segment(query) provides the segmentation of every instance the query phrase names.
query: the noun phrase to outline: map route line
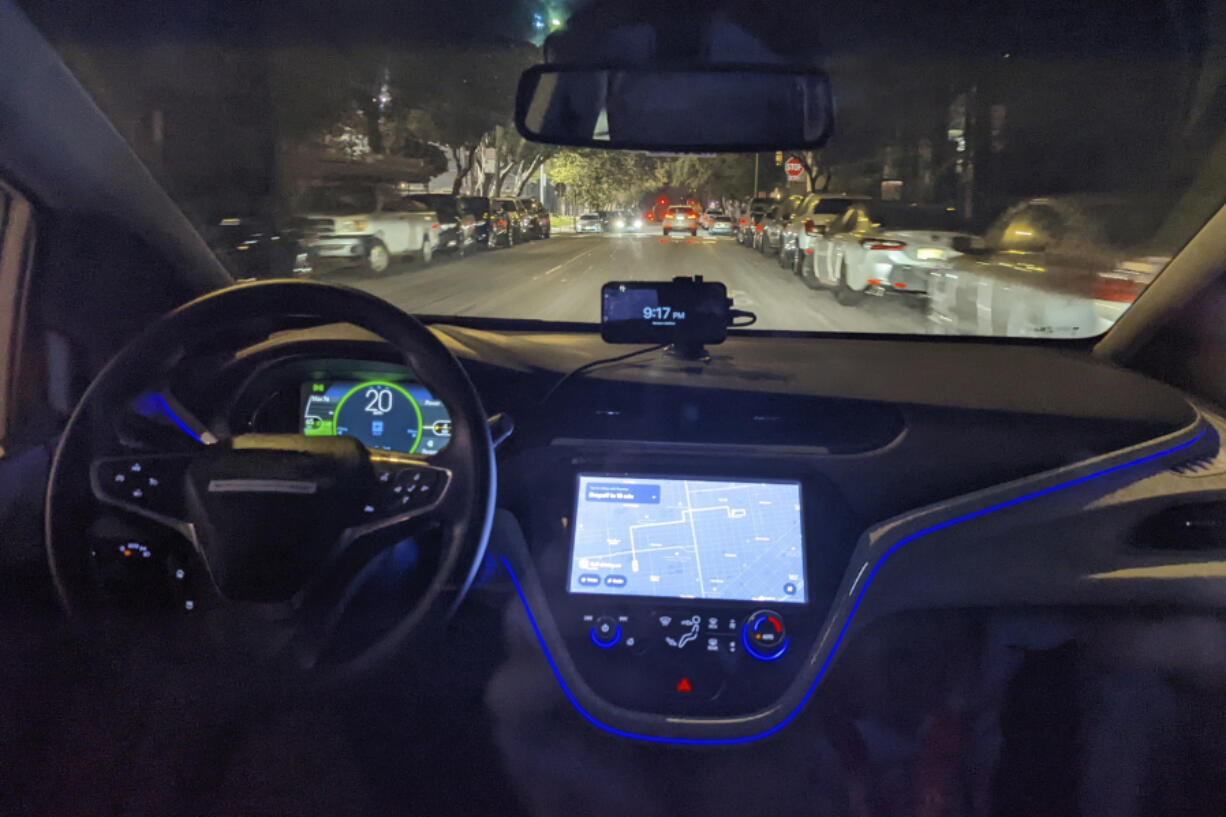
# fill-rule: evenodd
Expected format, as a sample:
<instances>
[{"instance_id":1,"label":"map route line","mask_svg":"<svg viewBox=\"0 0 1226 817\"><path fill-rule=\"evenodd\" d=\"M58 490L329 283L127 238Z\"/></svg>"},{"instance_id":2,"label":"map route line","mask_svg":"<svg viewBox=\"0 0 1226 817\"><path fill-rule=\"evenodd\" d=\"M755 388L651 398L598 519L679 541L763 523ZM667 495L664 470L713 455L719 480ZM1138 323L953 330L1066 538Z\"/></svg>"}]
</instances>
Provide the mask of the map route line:
<instances>
[{"instance_id":1,"label":"map route line","mask_svg":"<svg viewBox=\"0 0 1226 817\"><path fill-rule=\"evenodd\" d=\"M691 539L695 546L694 559L697 572L697 582L699 589L700 597L706 598L706 589L702 571L697 535L694 524L694 510L691 503L689 486L689 482L685 480L684 485L686 498L687 510L689 510L689 522L691 533ZM729 508L728 518L733 518L732 509ZM683 511L683 518L685 514Z\"/></svg>"}]
</instances>

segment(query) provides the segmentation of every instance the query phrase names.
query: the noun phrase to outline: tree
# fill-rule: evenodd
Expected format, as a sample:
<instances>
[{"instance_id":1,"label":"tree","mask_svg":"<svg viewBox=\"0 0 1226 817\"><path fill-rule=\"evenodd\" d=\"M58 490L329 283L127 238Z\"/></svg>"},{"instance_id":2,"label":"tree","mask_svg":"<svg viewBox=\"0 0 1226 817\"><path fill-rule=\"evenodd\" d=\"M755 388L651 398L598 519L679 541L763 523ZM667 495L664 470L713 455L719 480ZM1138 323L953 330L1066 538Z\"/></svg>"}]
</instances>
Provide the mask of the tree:
<instances>
[{"instance_id":1,"label":"tree","mask_svg":"<svg viewBox=\"0 0 1226 817\"><path fill-rule=\"evenodd\" d=\"M828 189L831 179L831 169L825 162L821 150L815 151L810 150L801 152L795 155L805 171L807 188L808 192L824 192Z\"/></svg>"},{"instance_id":2,"label":"tree","mask_svg":"<svg viewBox=\"0 0 1226 817\"><path fill-rule=\"evenodd\" d=\"M478 150L497 126L510 121L519 74L536 60L535 49L516 43L466 49L448 48L424 48L405 52L390 64L388 113L393 116L414 116L416 137L446 146L457 169L452 192L458 194L466 177L473 171Z\"/></svg>"},{"instance_id":3,"label":"tree","mask_svg":"<svg viewBox=\"0 0 1226 817\"><path fill-rule=\"evenodd\" d=\"M547 160L547 171L554 181L565 185L568 198L582 205L597 209L610 209L616 206L636 202L643 193L657 187L656 170L660 160L631 152L583 149L579 150L561 150Z\"/></svg>"}]
</instances>

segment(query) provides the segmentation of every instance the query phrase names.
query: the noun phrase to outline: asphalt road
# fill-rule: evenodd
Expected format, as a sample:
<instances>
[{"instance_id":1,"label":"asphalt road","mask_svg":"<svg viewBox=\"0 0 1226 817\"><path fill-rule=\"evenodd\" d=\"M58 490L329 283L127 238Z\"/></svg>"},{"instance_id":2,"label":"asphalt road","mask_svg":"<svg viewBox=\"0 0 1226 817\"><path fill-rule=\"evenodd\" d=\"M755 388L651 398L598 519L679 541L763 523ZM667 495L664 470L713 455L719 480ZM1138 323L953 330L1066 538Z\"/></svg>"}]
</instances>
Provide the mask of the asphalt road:
<instances>
[{"instance_id":1,"label":"asphalt road","mask_svg":"<svg viewBox=\"0 0 1226 817\"><path fill-rule=\"evenodd\" d=\"M725 284L736 308L757 313L756 329L928 333L922 300L896 295L867 298L854 307L840 306L829 292L811 290L789 270L726 237L706 237L701 231L698 236L664 237L658 233L621 235L577 235L557 232L552 238L495 250L480 250L464 258L438 253L430 266L416 262L396 263L381 277L352 268L320 274L321 279L357 286L389 300L409 313L598 322L600 286L610 280L667 280L679 275L700 275Z\"/></svg>"}]
</instances>

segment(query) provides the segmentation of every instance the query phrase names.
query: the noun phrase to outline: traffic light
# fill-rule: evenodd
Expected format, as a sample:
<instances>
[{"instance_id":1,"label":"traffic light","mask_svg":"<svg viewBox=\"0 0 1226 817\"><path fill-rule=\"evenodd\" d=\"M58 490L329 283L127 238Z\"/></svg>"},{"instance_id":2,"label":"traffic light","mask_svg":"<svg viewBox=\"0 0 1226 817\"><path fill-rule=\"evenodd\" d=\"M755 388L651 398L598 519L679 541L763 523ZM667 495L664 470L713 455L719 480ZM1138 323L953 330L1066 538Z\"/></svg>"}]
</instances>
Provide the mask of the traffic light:
<instances>
[{"instance_id":1,"label":"traffic light","mask_svg":"<svg viewBox=\"0 0 1226 817\"><path fill-rule=\"evenodd\" d=\"M658 204L662 206L667 204L667 199L664 197L662 197L658 199Z\"/></svg>"}]
</instances>

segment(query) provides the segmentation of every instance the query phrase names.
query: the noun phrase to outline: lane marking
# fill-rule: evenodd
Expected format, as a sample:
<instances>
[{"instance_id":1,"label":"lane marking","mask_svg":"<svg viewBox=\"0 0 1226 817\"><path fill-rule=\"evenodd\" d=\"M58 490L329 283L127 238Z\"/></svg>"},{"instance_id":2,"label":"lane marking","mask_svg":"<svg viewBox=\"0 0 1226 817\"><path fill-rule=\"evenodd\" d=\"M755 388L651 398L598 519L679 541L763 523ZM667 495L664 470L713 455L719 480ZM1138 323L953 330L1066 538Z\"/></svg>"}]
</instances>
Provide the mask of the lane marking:
<instances>
[{"instance_id":1,"label":"lane marking","mask_svg":"<svg viewBox=\"0 0 1226 817\"><path fill-rule=\"evenodd\" d=\"M573 261L590 254L595 250L589 249L545 271L538 276L534 276L534 280L539 277L546 276L560 269Z\"/></svg>"}]
</instances>

